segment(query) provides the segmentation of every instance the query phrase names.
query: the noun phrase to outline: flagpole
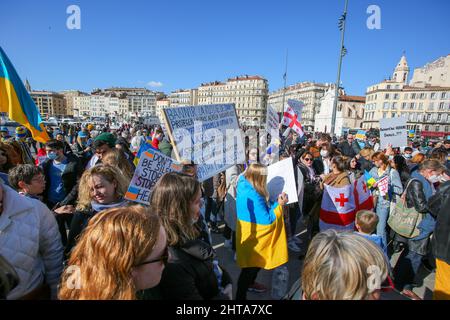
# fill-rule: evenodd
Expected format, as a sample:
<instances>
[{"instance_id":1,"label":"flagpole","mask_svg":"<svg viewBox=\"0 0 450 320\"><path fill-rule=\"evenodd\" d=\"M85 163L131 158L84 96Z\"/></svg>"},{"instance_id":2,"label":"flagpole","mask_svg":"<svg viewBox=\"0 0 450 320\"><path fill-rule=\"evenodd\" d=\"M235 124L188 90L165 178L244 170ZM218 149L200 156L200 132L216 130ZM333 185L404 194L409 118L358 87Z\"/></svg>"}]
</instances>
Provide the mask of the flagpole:
<instances>
[{"instance_id":1,"label":"flagpole","mask_svg":"<svg viewBox=\"0 0 450 320\"><path fill-rule=\"evenodd\" d=\"M285 69L285 73L283 74L284 84L283 89L282 104L281 113L283 116L285 105L286 85L287 77L288 59L288 50L287 48L286 52ZM286 131L289 132L290 130L289 126Z\"/></svg>"},{"instance_id":2,"label":"flagpole","mask_svg":"<svg viewBox=\"0 0 450 320\"><path fill-rule=\"evenodd\" d=\"M339 58L337 79L335 86L335 95L332 112L331 130L330 134L335 134L336 113L337 109L338 99L339 95L339 91L341 71L342 59L346 52L346 50L344 47L344 40L346 20L347 10L348 4L348 0L345 0L345 7L344 12L343 14L339 20L339 26L341 30L341 42Z\"/></svg>"}]
</instances>

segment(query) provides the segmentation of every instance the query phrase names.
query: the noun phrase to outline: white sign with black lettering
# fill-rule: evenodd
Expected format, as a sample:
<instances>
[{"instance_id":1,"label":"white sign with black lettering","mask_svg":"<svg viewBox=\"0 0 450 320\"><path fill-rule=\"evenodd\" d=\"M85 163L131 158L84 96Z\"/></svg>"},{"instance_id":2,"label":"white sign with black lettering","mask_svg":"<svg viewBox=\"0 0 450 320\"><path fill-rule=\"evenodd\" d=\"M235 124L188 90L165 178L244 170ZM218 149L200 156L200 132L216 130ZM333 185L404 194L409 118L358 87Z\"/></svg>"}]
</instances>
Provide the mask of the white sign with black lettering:
<instances>
[{"instance_id":1,"label":"white sign with black lettering","mask_svg":"<svg viewBox=\"0 0 450 320\"><path fill-rule=\"evenodd\" d=\"M245 156L244 143L237 118L234 104L223 104L219 105L206 105L171 108L164 109L164 116L168 126L169 134L175 146L175 151L178 161L190 160L198 165L198 180L203 181L223 171L236 164L241 164L245 162Z\"/></svg>"},{"instance_id":2,"label":"white sign with black lettering","mask_svg":"<svg viewBox=\"0 0 450 320\"><path fill-rule=\"evenodd\" d=\"M390 144L394 148L407 146L407 138L408 132L406 122L407 124L407 119L403 117L394 117L396 118L379 119L380 127L380 148L385 149Z\"/></svg>"}]
</instances>

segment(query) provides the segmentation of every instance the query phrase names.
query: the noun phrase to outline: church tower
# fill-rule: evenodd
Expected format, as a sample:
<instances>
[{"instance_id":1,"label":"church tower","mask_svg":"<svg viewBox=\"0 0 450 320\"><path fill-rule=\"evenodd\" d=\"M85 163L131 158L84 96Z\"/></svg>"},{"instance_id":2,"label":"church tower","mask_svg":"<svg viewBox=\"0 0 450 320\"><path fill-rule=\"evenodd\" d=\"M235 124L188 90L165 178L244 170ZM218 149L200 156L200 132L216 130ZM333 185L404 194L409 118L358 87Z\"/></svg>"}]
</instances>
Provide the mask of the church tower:
<instances>
[{"instance_id":1,"label":"church tower","mask_svg":"<svg viewBox=\"0 0 450 320\"><path fill-rule=\"evenodd\" d=\"M32 90L31 89L30 83L29 83L28 79L26 79L25 86L26 89L30 94Z\"/></svg>"},{"instance_id":2,"label":"church tower","mask_svg":"<svg viewBox=\"0 0 450 320\"><path fill-rule=\"evenodd\" d=\"M400 82L406 84L407 84L410 69L409 67L404 53L394 71L392 79L396 82Z\"/></svg>"}]
</instances>

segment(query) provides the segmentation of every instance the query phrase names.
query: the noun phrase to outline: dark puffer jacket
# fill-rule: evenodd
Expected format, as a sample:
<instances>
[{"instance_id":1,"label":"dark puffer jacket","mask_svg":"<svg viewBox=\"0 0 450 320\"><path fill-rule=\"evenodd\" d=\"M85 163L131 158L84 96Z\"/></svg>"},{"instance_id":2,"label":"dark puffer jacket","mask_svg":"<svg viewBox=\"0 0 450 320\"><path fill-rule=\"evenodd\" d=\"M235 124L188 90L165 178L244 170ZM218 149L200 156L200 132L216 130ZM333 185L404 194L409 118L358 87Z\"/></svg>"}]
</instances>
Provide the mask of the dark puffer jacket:
<instances>
[{"instance_id":1,"label":"dark puffer jacket","mask_svg":"<svg viewBox=\"0 0 450 320\"><path fill-rule=\"evenodd\" d=\"M228 299L221 294L218 285L218 281L214 272L213 260L215 257L215 251L210 245L199 239L189 241L180 246L173 246L169 247L170 257L169 261L163 272L161 281L159 287L160 287L163 299L176 300L197 300ZM232 281L224 269L223 271L222 282L223 287Z\"/></svg>"},{"instance_id":2,"label":"dark puffer jacket","mask_svg":"<svg viewBox=\"0 0 450 320\"><path fill-rule=\"evenodd\" d=\"M439 191L429 199L429 207L431 214L437 219L433 240L433 252L436 258L450 264L450 181L448 181L441 185Z\"/></svg>"}]
</instances>

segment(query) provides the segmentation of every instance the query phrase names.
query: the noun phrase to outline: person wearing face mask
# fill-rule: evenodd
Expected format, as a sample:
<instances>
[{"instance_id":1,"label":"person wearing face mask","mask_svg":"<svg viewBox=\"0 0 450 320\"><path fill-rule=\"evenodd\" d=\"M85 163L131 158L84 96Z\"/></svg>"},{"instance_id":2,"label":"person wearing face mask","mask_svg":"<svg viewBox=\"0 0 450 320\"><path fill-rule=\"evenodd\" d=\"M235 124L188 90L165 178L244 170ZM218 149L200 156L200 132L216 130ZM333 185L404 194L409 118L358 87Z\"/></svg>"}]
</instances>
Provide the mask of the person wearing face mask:
<instances>
[{"instance_id":1,"label":"person wearing face mask","mask_svg":"<svg viewBox=\"0 0 450 320\"><path fill-rule=\"evenodd\" d=\"M151 208L160 218L167 233L169 260L163 272L159 287L163 299L178 300L210 300L214 299L229 300L232 292L231 279L227 272L218 264L215 251L209 242L202 237L202 233L197 223L200 218L200 210L203 204L202 197L201 184L193 177L183 173L174 172L163 175L154 187L151 198Z\"/></svg>"},{"instance_id":2,"label":"person wearing face mask","mask_svg":"<svg viewBox=\"0 0 450 320\"><path fill-rule=\"evenodd\" d=\"M436 191L433 186L434 182L438 181L440 176L444 170L444 166L436 160L425 160L419 167L419 169L413 172L405 190L407 207L413 207L424 216L418 226L420 232L418 236L407 240L407 246L403 251L394 269L395 287L405 295L417 300L417 297L412 290L414 283L414 279L419 269L423 259L427 254L428 243L431 235L433 232L436 224L435 220L429 211L428 201Z\"/></svg>"},{"instance_id":3,"label":"person wearing face mask","mask_svg":"<svg viewBox=\"0 0 450 320\"><path fill-rule=\"evenodd\" d=\"M331 160L334 155L335 155L334 148L328 142L321 144L320 153L320 158L314 159L313 163L313 167L317 175L321 176L322 180L323 179L325 175L329 174L331 171Z\"/></svg>"},{"instance_id":4,"label":"person wearing face mask","mask_svg":"<svg viewBox=\"0 0 450 320\"><path fill-rule=\"evenodd\" d=\"M129 182L117 168L106 165L97 165L84 172L79 183L78 198L69 231L67 243L65 250L66 256L68 257L73 247L76 245L78 237L86 227L90 219L100 212L108 209L122 207L129 205L128 201L124 200L124 196L128 187Z\"/></svg>"},{"instance_id":5,"label":"person wearing face mask","mask_svg":"<svg viewBox=\"0 0 450 320\"><path fill-rule=\"evenodd\" d=\"M400 176L397 170L394 169L390 166L388 157L382 152L377 152L373 154L372 159L375 165L369 173L377 182L382 179L388 176L388 192L382 193L377 183L373 184L373 194L376 200L375 207L376 205L376 212L379 219L379 222L377 226L377 235L382 236L384 243L388 243L386 228L391 202L396 197L393 195L401 195L403 191L403 187Z\"/></svg>"},{"instance_id":6,"label":"person wearing face mask","mask_svg":"<svg viewBox=\"0 0 450 320\"><path fill-rule=\"evenodd\" d=\"M408 165L413 156L412 153L413 153L413 149L410 147L405 147L403 152L403 156L407 162Z\"/></svg>"},{"instance_id":7,"label":"person wearing face mask","mask_svg":"<svg viewBox=\"0 0 450 320\"><path fill-rule=\"evenodd\" d=\"M58 215L56 216L61 234L63 245L67 243L66 225L70 226L73 211L74 211L73 205L75 204L77 197L78 187L77 183L82 169L81 165L77 157L71 154L64 155L64 145L61 141L55 140L51 140L46 143L45 147L47 154L48 160L40 164L44 171L45 179L47 183L43 195L43 201L51 211L63 207L66 209L60 209Z\"/></svg>"}]
</instances>

